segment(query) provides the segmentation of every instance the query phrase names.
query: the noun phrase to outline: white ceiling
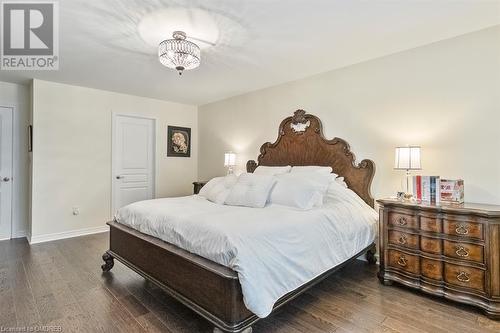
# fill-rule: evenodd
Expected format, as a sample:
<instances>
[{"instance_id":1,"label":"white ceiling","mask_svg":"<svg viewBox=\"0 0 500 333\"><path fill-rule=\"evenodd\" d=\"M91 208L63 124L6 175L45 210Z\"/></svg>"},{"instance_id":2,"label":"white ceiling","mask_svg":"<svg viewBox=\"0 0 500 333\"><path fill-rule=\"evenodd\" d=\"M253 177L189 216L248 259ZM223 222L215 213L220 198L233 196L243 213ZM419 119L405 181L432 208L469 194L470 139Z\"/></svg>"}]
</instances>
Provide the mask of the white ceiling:
<instances>
[{"instance_id":1,"label":"white ceiling","mask_svg":"<svg viewBox=\"0 0 500 333\"><path fill-rule=\"evenodd\" d=\"M500 24L500 0L396 0L392 1L326 0L217 0L210 1L154 0L60 0L60 69L56 71L0 71L0 81L24 83L33 78L96 88L198 105L382 56ZM166 40L177 26L195 37L212 40L216 45L202 45L202 62L200 68L185 72L181 78L177 73L162 66L157 59L155 41L163 35Z\"/></svg>"}]
</instances>

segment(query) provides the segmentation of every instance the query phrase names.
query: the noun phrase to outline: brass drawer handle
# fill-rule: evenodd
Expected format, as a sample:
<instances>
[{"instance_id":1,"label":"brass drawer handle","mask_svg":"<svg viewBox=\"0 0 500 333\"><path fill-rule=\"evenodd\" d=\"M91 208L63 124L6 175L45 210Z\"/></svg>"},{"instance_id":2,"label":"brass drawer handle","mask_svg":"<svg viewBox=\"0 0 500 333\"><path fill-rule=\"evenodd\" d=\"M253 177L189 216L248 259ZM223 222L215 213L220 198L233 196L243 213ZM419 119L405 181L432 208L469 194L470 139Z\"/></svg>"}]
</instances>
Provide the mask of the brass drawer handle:
<instances>
[{"instance_id":1,"label":"brass drawer handle","mask_svg":"<svg viewBox=\"0 0 500 333\"><path fill-rule=\"evenodd\" d=\"M403 267L406 267L407 265L407 261L404 255L401 255L398 260L397 262L398 264L399 265Z\"/></svg>"},{"instance_id":2,"label":"brass drawer handle","mask_svg":"<svg viewBox=\"0 0 500 333\"><path fill-rule=\"evenodd\" d=\"M455 253L460 257L464 257L465 258L469 256L469 252L468 249L462 246L457 246L456 249Z\"/></svg>"},{"instance_id":3,"label":"brass drawer handle","mask_svg":"<svg viewBox=\"0 0 500 333\"><path fill-rule=\"evenodd\" d=\"M460 224L456 227L455 232L458 234L463 235L467 235L469 232L469 225L465 224Z\"/></svg>"},{"instance_id":4,"label":"brass drawer handle","mask_svg":"<svg viewBox=\"0 0 500 333\"><path fill-rule=\"evenodd\" d=\"M465 272L461 271L457 276L457 280L461 282L469 282L470 280L470 275Z\"/></svg>"},{"instance_id":5,"label":"brass drawer handle","mask_svg":"<svg viewBox=\"0 0 500 333\"><path fill-rule=\"evenodd\" d=\"M403 234L399 237L398 242L399 244L403 245L407 244L407 236L404 234Z\"/></svg>"},{"instance_id":6,"label":"brass drawer handle","mask_svg":"<svg viewBox=\"0 0 500 333\"><path fill-rule=\"evenodd\" d=\"M403 226L404 226L408 223L406 217L401 216L396 220L398 221L396 221L398 225Z\"/></svg>"}]
</instances>

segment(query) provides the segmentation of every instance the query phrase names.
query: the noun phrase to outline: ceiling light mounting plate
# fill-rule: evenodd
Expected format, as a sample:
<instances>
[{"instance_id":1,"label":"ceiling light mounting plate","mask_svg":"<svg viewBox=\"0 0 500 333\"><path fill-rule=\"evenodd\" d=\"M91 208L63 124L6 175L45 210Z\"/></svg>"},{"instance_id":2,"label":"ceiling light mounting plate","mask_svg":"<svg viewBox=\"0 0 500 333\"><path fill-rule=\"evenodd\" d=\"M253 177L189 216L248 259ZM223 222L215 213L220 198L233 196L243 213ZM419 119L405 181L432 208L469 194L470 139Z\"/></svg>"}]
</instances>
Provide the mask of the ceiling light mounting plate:
<instances>
[{"instance_id":1,"label":"ceiling light mounting plate","mask_svg":"<svg viewBox=\"0 0 500 333\"><path fill-rule=\"evenodd\" d=\"M185 40L187 37L186 33L182 31L174 31L173 34L173 38L176 39Z\"/></svg>"}]
</instances>

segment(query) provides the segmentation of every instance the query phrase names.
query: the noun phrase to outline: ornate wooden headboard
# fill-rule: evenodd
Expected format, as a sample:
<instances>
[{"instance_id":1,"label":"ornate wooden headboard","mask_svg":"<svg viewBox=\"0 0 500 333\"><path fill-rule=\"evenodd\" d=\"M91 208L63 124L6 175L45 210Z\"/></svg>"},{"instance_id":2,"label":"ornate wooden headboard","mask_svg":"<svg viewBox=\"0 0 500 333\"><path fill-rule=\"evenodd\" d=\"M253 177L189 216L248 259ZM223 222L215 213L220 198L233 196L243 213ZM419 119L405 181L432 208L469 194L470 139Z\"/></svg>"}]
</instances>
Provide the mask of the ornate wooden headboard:
<instances>
[{"instance_id":1,"label":"ornate wooden headboard","mask_svg":"<svg viewBox=\"0 0 500 333\"><path fill-rule=\"evenodd\" d=\"M320 119L313 115L308 114L303 110L296 110L293 116L285 118L280 124L278 138L274 143L266 142L261 147L257 162L250 160L246 163L247 172L253 172L258 165L267 166L304 166L308 165L331 166L334 173L344 177L349 188L355 192L370 206L374 207L374 200L370 192L371 183L375 172L375 165L373 161L364 158L358 165L355 161L355 156L350 150L349 144L339 137L328 141L324 136Z\"/></svg>"}]
</instances>

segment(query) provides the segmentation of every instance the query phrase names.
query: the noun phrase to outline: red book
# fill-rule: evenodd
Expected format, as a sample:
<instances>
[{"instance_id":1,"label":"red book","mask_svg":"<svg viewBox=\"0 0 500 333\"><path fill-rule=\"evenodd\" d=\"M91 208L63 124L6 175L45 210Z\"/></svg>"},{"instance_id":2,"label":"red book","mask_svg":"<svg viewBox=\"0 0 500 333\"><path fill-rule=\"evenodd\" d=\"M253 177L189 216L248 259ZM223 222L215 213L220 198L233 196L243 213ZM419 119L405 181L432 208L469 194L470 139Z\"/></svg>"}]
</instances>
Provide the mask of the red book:
<instances>
[{"instance_id":1,"label":"red book","mask_svg":"<svg viewBox=\"0 0 500 333\"><path fill-rule=\"evenodd\" d=\"M416 176L417 194L417 200L421 200L422 198L422 189L421 184L422 186L421 177L422 176Z\"/></svg>"}]
</instances>

